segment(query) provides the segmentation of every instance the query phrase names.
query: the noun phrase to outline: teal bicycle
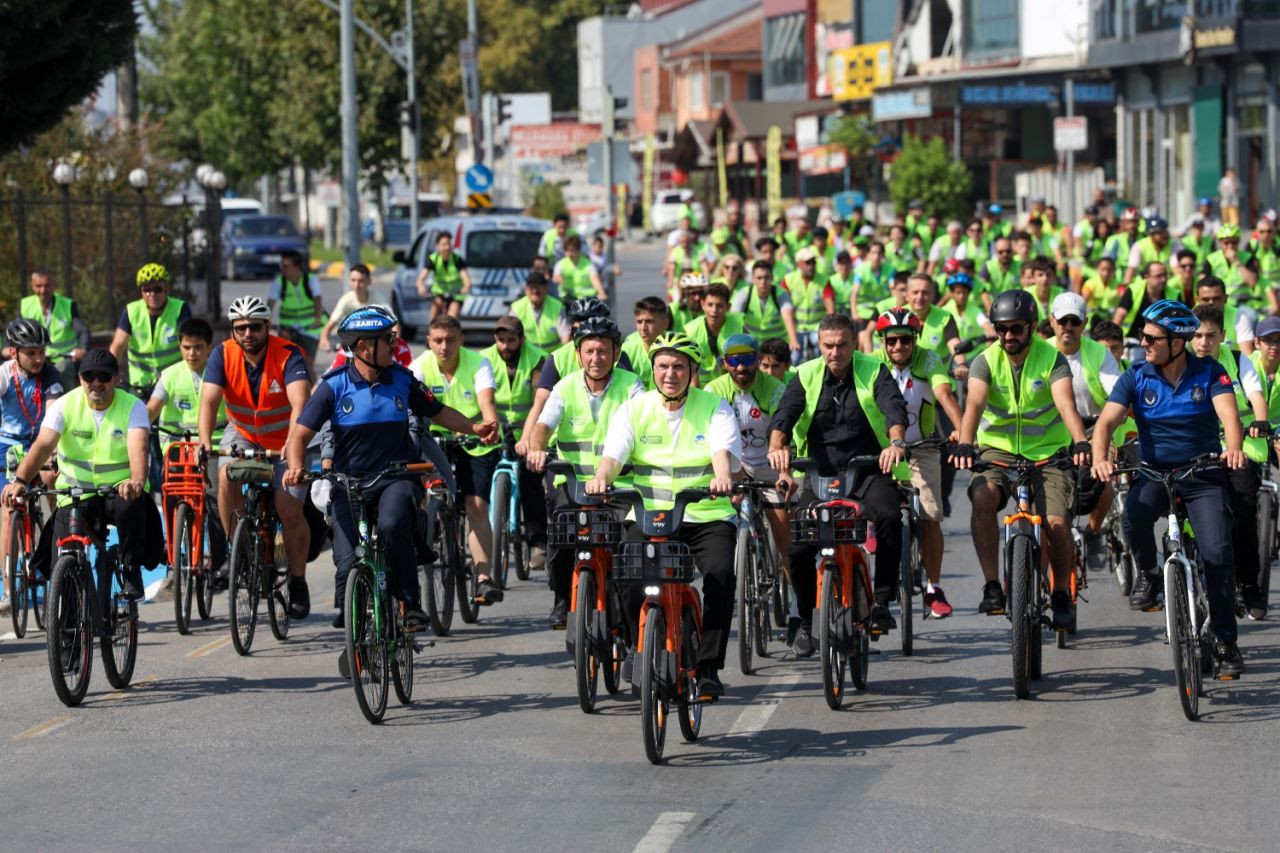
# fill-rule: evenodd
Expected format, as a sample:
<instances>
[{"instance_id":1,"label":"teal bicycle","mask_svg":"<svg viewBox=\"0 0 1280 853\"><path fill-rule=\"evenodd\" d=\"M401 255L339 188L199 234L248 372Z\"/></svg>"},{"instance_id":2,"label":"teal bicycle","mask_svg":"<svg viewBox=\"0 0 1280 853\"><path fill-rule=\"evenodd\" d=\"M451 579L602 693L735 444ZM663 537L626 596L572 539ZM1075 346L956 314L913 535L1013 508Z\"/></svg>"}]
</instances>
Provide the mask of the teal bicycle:
<instances>
[{"instance_id":1,"label":"teal bicycle","mask_svg":"<svg viewBox=\"0 0 1280 853\"><path fill-rule=\"evenodd\" d=\"M510 424L504 422L501 426L503 437L502 450L495 472L490 495L490 520L493 537L492 557L494 578L499 587L506 589L509 571L514 568L517 578L528 581L530 574L528 562L529 553L524 536L520 498L520 474L522 463L515 451L515 435Z\"/></svg>"}]
</instances>

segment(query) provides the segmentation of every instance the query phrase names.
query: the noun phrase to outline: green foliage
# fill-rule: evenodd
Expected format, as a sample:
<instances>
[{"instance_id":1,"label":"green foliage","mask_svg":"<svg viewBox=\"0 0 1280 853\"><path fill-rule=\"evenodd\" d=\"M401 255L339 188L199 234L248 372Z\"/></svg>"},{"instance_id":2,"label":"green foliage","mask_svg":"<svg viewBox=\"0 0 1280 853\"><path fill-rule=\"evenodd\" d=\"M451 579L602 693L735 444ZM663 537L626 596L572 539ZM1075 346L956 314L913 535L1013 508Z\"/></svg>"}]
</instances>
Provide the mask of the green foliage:
<instances>
[{"instance_id":1,"label":"green foliage","mask_svg":"<svg viewBox=\"0 0 1280 853\"><path fill-rule=\"evenodd\" d=\"M926 211L937 214L944 219L966 217L970 212L971 175L964 163L952 159L942 138L934 136L927 141L910 134L905 137L902 151L893 162L889 184L892 201L896 210L906 210L910 199L922 200Z\"/></svg>"},{"instance_id":2,"label":"green foliage","mask_svg":"<svg viewBox=\"0 0 1280 853\"><path fill-rule=\"evenodd\" d=\"M879 138L875 125L868 114L843 115L829 133L828 140L831 144L843 147L846 151L855 181L861 182L870 195L874 196L877 170L876 148Z\"/></svg>"},{"instance_id":3,"label":"green foliage","mask_svg":"<svg viewBox=\"0 0 1280 853\"><path fill-rule=\"evenodd\" d=\"M94 92L106 72L118 65L128 56L137 27L132 0L8 0L0 6L4 10L0 27L0 144L0 154L11 150L57 124L70 108Z\"/></svg>"},{"instance_id":4,"label":"green foliage","mask_svg":"<svg viewBox=\"0 0 1280 853\"><path fill-rule=\"evenodd\" d=\"M561 187L557 184L549 182L535 185L531 184L526 185L524 195L526 202L528 215L551 220L556 213L566 210L566 204Z\"/></svg>"}]
</instances>

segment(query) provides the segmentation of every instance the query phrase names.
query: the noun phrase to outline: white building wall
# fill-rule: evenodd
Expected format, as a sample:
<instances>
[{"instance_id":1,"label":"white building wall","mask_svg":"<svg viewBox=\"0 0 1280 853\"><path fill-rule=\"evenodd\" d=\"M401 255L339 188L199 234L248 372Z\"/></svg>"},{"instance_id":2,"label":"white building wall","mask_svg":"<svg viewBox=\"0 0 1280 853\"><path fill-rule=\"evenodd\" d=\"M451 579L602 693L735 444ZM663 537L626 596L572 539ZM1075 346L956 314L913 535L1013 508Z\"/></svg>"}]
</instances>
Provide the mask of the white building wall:
<instances>
[{"instance_id":1,"label":"white building wall","mask_svg":"<svg viewBox=\"0 0 1280 853\"><path fill-rule=\"evenodd\" d=\"M1076 55L1083 61L1087 52L1089 11L1087 0L1022 0L1019 9L1019 27L1022 59Z\"/></svg>"}]
</instances>

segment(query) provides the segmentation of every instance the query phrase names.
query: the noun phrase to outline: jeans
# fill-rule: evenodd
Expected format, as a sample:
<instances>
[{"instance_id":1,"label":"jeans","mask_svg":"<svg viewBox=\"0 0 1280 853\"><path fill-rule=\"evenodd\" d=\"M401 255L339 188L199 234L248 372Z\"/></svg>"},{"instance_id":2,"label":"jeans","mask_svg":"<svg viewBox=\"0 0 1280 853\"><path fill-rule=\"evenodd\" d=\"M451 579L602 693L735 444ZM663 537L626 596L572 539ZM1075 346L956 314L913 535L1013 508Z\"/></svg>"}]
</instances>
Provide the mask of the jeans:
<instances>
[{"instance_id":1,"label":"jeans","mask_svg":"<svg viewBox=\"0 0 1280 853\"><path fill-rule=\"evenodd\" d=\"M417 569L416 539L414 526L422 491L414 481L402 479L384 482L364 493L370 509L370 519L377 523L386 556L388 587L394 597L414 609L420 609L421 605ZM356 561L355 548L358 543L358 533L345 488L334 487L332 503L332 533L335 570L335 607L343 607L347 578Z\"/></svg>"}]
</instances>

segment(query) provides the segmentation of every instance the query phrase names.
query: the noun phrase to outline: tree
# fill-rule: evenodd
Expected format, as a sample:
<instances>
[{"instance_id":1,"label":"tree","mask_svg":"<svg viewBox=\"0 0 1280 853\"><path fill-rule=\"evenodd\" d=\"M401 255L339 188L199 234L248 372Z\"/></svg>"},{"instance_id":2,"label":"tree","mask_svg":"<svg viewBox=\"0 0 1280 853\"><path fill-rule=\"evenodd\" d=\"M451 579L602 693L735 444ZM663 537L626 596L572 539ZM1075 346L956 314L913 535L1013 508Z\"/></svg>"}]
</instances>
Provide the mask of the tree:
<instances>
[{"instance_id":1,"label":"tree","mask_svg":"<svg viewBox=\"0 0 1280 853\"><path fill-rule=\"evenodd\" d=\"M910 200L917 199L923 202L925 210L942 218L965 218L970 211L971 174L964 163L952 159L941 137L932 137L927 141L908 133L905 138L902 151L893 162L889 183L891 198L896 210L905 211Z\"/></svg>"},{"instance_id":2,"label":"tree","mask_svg":"<svg viewBox=\"0 0 1280 853\"><path fill-rule=\"evenodd\" d=\"M132 0L7 0L0 23L0 116L0 154L11 150L57 124L67 114L67 110L93 93L106 73L121 63L131 52L137 27Z\"/></svg>"},{"instance_id":3,"label":"tree","mask_svg":"<svg viewBox=\"0 0 1280 853\"><path fill-rule=\"evenodd\" d=\"M828 135L829 143L844 148L856 179L863 179L870 196L875 185L876 147L878 143L878 137L874 124L868 115L844 115L835 124Z\"/></svg>"},{"instance_id":4,"label":"tree","mask_svg":"<svg viewBox=\"0 0 1280 853\"><path fill-rule=\"evenodd\" d=\"M527 183L524 193L526 200L528 215L549 220L566 209L565 199L560 186L553 182L545 182L536 185Z\"/></svg>"}]
</instances>

